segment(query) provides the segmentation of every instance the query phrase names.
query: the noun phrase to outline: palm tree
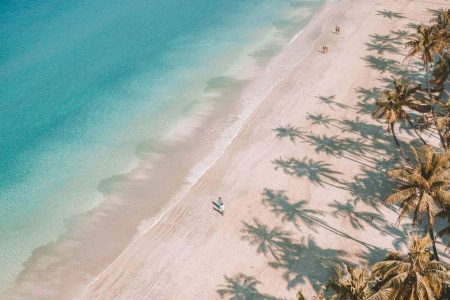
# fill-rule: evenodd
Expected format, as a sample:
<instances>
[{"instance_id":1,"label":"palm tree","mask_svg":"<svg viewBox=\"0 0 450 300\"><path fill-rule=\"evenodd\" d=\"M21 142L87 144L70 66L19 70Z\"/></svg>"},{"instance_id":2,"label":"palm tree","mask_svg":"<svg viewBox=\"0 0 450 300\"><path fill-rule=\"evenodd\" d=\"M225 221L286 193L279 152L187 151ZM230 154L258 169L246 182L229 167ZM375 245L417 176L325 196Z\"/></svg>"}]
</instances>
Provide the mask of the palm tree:
<instances>
[{"instance_id":1,"label":"palm tree","mask_svg":"<svg viewBox=\"0 0 450 300\"><path fill-rule=\"evenodd\" d=\"M334 295L329 300L366 300L372 293L370 286L371 279L370 275L368 271L364 269L354 268L356 269L349 268L345 265L341 266L336 267L337 278L331 280L326 289L330 288L334 291Z\"/></svg>"},{"instance_id":2,"label":"palm tree","mask_svg":"<svg viewBox=\"0 0 450 300\"><path fill-rule=\"evenodd\" d=\"M432 83L433 82L438 88L442 88L445 82L448 78L450 73L450 56L447 52L443 52L443 54L441 55L436 63L432 73L433 77Z\"/></svg>"},{"instance_id":3,"label":"palm tree","mask_svg":"<svg viewBox=\"0 0 450 300\"><path fill-rule=\"evenodd\" d=\"M390 90L387 89L382 92L382 96L377 100L375 109L372 113L372 115L375 119L384 118L388 124L388 130L392 135L395 143L403 156L408 163L410 160L406 155L395 133L395 122L398 120L408 120L409 116L405 110L405 107L414 105L410 96L415 89L409 89L406 84L404 84L402 80L394 80L394 89ZM410 125L414 127L411 122Z\"/></svg>"},{"instance_id":4,"label":"palm tree","mask_svg":"<svg viewBox=\"0 0 450 300\"><path fill-rule=\"evenodd\" d=\"M402 105L416 110L419 105L413 98L414 93L422 87L419 84L413 87L407 82L402 79L394 79L393 82L394 86L394 90L389 90L388 94L390 99L398 99L402 104ZM423 144L427 144L420 134L416 129L411 120L409 114L405 112L405 117L407 121L416 134L419 138Z\"/></svg>"},{"instance_id":5,"label":"palm tree","mask_svg":"<svg viewBox=\"0 0 450 300\"><path fill-rule=\"evenodd\" d=\"M380 290L366 300L384 300L388 299L399 300L434 300L440 297L443 290L444 284L450 280L447 266L441 262L432 260L430 250L429 252L430 241L429 237L420 238L416 236L411 236L408 248L408 254L404 255L397 252L392 252L382 261L374 264L372 271L375 277L378 277L380 282Z\"/></svg>"},{"instance_id":6,"label":"palm tree","mask_svg":"<svg viewBox=\"0 0 450 300\"><path fill-rule=\"evenodd\" d=\"M423 61L425 69L426 82L428 91L430 97L430 101L432 101L430 88L428 80L428 66L433 60L434 53L436 49L438 43L435 32L432 26L426 26L422 24L418 26L416 34L413 35L410 41L405 44L411 48L408 53L406 57L407 58L420 54L421 56L421 60Z\"/></svg>"},{"instance_id":7,"label":"palm tree","mask_svg":"<svg viewBox=\"0 0 450 300\"><path fill-rule=\"evenodd\" d=\"M447 190L450 183L450 175L448 171L448 167L450 160L450 149L441 154L434 152L430 146L425 145L420 156L415 149L410 147L415 159L414 167L406 168L398 168L390 170L389 175L396 178L400 183L399 190L389 196L385 201L390 204L400 203L401 211L398 218L398 223L406 215L411 213L413 216L413 225L416 225L417 221L421 219L425 216L427 219L427 227L428 233L433 243L434 258L439 259L435 244L434 227L434 221L435 217L444 207L450 203L450 192Z\"/></svg>"},{"instance_id":8,"label":"palm tree","mask_svg":"<svg viewBox=\"0 0 450 300\"><path fill-rule=\"evenodd\" d=\"M444 145L447 150L450 146L450 103L442 103L441 107L443 114L438 117L437 118L437 123L438 129L442 132L442 136L444 140Z\"/></svg>"},{"instance_id":9,"label":"palm tree","mask_svg":"<svg viewBox=\"0 0 450 300\"><path fill-rule=\"evenodd\" d=\"M450 207L446 207L446 209L440 212L437 216L443 219L447 219L447 226L440 230L436 235L442 238L444 236L450 236ZM450 241L448 245L447 247L450 247Z\"/></svg>"},{"instance_id":10,"label":"palm tree","mask_svg":"<svg viewBox=\"0 0 450 300\"><path fill-rule=\"evenodd\" d=\"M437 39L437 44L436 51L441 54L444 52L444 49L448 51L448 45L450 41L450 32L449 28L450 24L450 9L445 10L441 8L438 13L437 17L431 20L433 24L432 27L435 35Z\"/></svg>"},{"instance_id":11,"label":"palm tree","mask_svg":"<svg viewBox=\"0 0 450 300\"><path fill-rule=\"evenodd\" d=\"M421 55L421 60L423 61L425 69L425 75L427 88L430 104L432 107L432 113L434 122L442 144L445 149L446 147L445 142L442 135L441 131L437 127L437 120L434 111L433 105L434 101L431 92L428 76L428 66L433 60L434 55L440 46L440 39L439 39L435 29L433 26L427 26L422 24L418 26L417 31L406 44L410 49L406 57L407 58L419 54Z\"/></svg>"},{"instance_id":12,"label":"palm tree","mask_svg":"<svg viewBox=\"0 0 450 300\"><path fill-rule=\"evenodd\" d=\"M450 8L445 10L442 7L438 12L437 17L430 21L438 25L442 28L445 28L450 25Z\"/></svg>"}]
</instances>

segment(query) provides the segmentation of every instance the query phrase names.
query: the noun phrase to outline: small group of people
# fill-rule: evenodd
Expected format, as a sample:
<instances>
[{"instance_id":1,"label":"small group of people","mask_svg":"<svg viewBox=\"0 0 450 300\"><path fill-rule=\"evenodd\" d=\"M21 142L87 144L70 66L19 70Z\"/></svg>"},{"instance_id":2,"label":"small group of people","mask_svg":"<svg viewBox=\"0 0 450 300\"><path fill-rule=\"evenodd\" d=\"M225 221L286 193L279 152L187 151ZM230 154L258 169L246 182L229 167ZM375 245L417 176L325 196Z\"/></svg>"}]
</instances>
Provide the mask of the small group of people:
<instances>
[{"instance_id":1,"label":"small group of people","mask_svg":"<svg viewBox=\"0 0 450 300\"><path fill-rule=\"evenodd\" d=\"M323 45L322 48L322 53L327 53L329 50L327 46L325 45ZM341 30L340 26L336 25L335 29L335 33L339 35Z\"/></svg>"}]
</instances>

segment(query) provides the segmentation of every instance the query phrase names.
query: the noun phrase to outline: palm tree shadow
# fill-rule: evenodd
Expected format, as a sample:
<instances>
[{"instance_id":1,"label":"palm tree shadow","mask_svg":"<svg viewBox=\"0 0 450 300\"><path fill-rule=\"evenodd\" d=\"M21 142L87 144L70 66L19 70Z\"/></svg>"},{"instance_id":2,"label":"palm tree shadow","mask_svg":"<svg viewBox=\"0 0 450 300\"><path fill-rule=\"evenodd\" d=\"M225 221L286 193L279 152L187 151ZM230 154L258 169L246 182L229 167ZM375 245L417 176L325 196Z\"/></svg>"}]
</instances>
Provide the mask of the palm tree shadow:
<instances>
[{"instance_id":1,"label":"palm tree shadow","mask_svg":"<svg viewBox=\"0 0 450 300\"><path fill-rule=\"evenodd\" d=\"M411 22L409 23L405 26L405 27L409 29L416 30L417 30L418 24Z\"/></svg>"},{"instance_id":2,"label":"palm tree shadow","mask_svg":"<svg viewBox=\"0 0 450 300\"><path fill-rule=\"evenodd\" d=\"M399 40L404 40L410 33L408 31L402 30L395 30L391 31L391 34L394 35L394 39Z\"/></svg>"},{"instance_id":3,"label":"palm tree shadow","mask_svg":"<svg viewBox=\"0 0 450 300\"><path fill-rule=\"evenodd\" d=\"M370 36L373 42L380 43L384 43L388 44L393 45L403 46L402 38L403 39L409 34L405 31L391 31L391 34L386 35L376 34L371 34Z\"/></svg>"},{"instance_id":4,"label":"palm tree shadow","mask_svg":"<svg viewBox=\"0 0 450 300\"><path fill-rule=\"evenodd\" d=\"M369 145L361 138L354 139L346 138L342 139L337 136L333 136L329 137L325 135L320 136L312 133L308 134L299 130L298 128L287 125L287 126L274 129L277 133L277 137L281 139L288 136L295 143L295 138L299 138L304 142L316 147L315 150L318 153L322 152L328 155L345 158L370 168L374 162L374 158L364 153L369 149ZM307 118L313 121L311 126L319 124L324 125L327 129L330 126L336 127L345 132L345 128L335 125L333 121L337 121L337 120L329 118L321 114L317 115L308 114ZM372 151L373 154L382 154L376 151ZM288 164L279 162L285 166Z\"/></svg>"},{"instance_id":5,"label":"palm tree shadow","mask_svg":"<svg viewBox=\"0 0 450 300\"><path fill-rule=\"evenodd\" d=\"M369 168L374 168L373 164L377 162L373 155L380 155L382 153L377 153L378 151L371 149L370 145L360 138L339 138L338 136L316 135L312 134L307 136L308 142L315 147L315 153L324 153L331 156L344 158ZM373 153L372 157L367 153Z\"/></svg>"},{"instance_id":6,"label":"palm tree shadow","mask_svg":"<svg viewBox=\"0 0 450 300\"><path fill-rule=\"evenodd\" d=\"M381 150L384 152L389 152L392 147L391 143L387 143L385 142L389 137L386 130L385 130L379 125L369 124L365 122L358 117L354 119L344 119L339 121L342 127L344 132L348 132L352 133L357 134L370 144L371 151L376 150Z\"/></svg>"},{"instance_id":7,"label":"palm tree shadow","mask_svg":"<svg viewBox=\"0 0 450 300\"><path fill-rule=\"evenodd\" d=\"M286 195L284 191L277 191L270 189L264 189L262 202L267 206L271 206L271 210L277 217L281 216L283 222L291 222L301 231L301 225L304 225L315 232L316 232L316 222L314 219L315 216L320 216L324 215L324 211L309 209L306 206L308 201L302 200L292 203Z\"/></svg>"},{"instance_id":8,"label":"palm tree shadow","mask_svg":"<svg viewBox=\"0 0 450 300\"><path fill-rule=\"evenodd\" d=\"M334 120L335 121L337 120L329 116L322 114L312 115L314 114L308 113L306 119L310 121L311 121L311 125L322 125L327 128L329 128L329 126L333 124Z\"/></svg>"},{"instance_id":9,"label":"palm tree shadow","mask_svg":"<svg viewBox=\"0 0 450 300\"><path fill-rule=\"evenodd\" d=\"M406 231L407 232L411 232L412 230L412 225L410 224L404 224L400 226L394 225L396 224L394 224L388 223L384 224L382 229L383 229L382 233L393 238L393 240L392 245L394 249L399 250L400 250L402 246L406 245L407 237Z\"/></svg>"},{"instance_id":10,"label":"palm tree shadow","mask_svg":"<svg viewBox=\"0 0 450 300\"><path fill-rule=\"evenodd\" d=\"M280 126L273 130L276 132L276 136L278 139L282 139L286 137L290 137L288 138L293 142L295 142L295 139L298 138L302 137L302 136L304 133L297 127L293 127L293 126L289 124L285 126Z\"/></svg>"},{"instance_id":11,"label":"palm tree shadow","mask_svg":"<svg viewBox=\"0 0 450 300\"><path fill-rule=\"evenodd\" d=\"M392 145L387 132L380 126L366 123L358 118L353 120L349 119L345 119L337 121L338 125L332 124L344 132L348 132L359 135L362 138L344 138L307 135L316 147L316 151L321 151L333 155L341 155L354 161L356 160L363 166L360 173L351 180L347 182L339 181L339 183L346 186L354 198L355 205L360 201L371 205L379 211L380 205L380 199L385 199L389 190L393 188L393 183L389 179L384 172L397 163L400 159L400 155ZM305 176L307 173L309 177L313 182L320 182L322 173L314 173L313 170L325 171L321 168L303 168L311 172L295 172L295 164L292 160L277 160L278 166L282 168L289 174L293 174L297 176ZM364 99L370 99L376 96L377 91L371 90L372 91L364 90L365 95ZM297 166L302 167L298 162ZM327 124L331 122L327 120Z\"/></svg>"},{"instance_id":12,"label":"palm tree shadow","mask_svg":"<svg viewBox=\"0 0 450 300\"><path fill-rule=\"evenodd\" d=\"M373 245L357 239L346 233L330 225L324 220L319 217L324 215L325 213L319 210L314 210L303 208L302 210L298 210L299 205L303 206L304 201L302 201L292 204L284 193L284 191L277 191L266 189L263 195L263 203L272 207L272 211L278 216L282 216L282 221L291 220L298 229L299 227L299 223L297 223L297 219L312 230L316 232L316 228L319 227L338 236L354 241L368 248L373 248ZM260 223L255 222L258 226L259 231L253 230L253 232L263 233L267 233L267 228L263 228ZM262 238L267 236L265 235L261 235L259 241L266 241ZM271 231L268 236L273 236ZM276 258L277 256L273 252L272 253ZM277 235L279 228L276 227L277 231ZM262 232L261 229L265 229ZM245 228L249 229L250 227Z\"/></svg>"},{"instance_id":13,"label":"palm tree shadow","mask_svg":"<svg viewBox=\"0 0 450 300\"><path fill-rule=\"evenodd\" d=\"M390 191L393 187L393 182L386 176L385 171L395 165L400 161L400 155L393 146L387 132L380 126L368 124L357 118L353 120L347 119L340 121L341 126L344 131L355 133L361 136L366 144L360 148L364 155L371 153L373 157L373 166L369 168L364 166L361 169L361 173L353 177L352 181L346 183L354 199L354 205L361 201L372 206L378 210L380 207L380 199L385 199ZM371 91L366 99L373 97Z\"/></svg>"},{"instance_id":14,"label":"palm tree shadow","mask_svg":"<svg viewBox=\"0 0 450 300\"><path fill-rule=\"evenodd\" d=\"M328 206L334 209L332 213L333 216L339 218L341 217L348 221L353 228L359 230L364 230L366 225L370 226L376 229L380 229L380 224L386 221L382 214L365 211L357 211L356 206L352 200L349 200L345 203L341 203L333 199L333 203L329 204Z\"/></svg>"},{"instance_id":15,"label":"palm tree shadow","mask_svg":"<svg viewBox=\"0 0 450 300\"><path fill-rule=\"evenodd\" d=\"M375 52L379 55L383 55L385 52L395 54L399 54L400 52L398 48L393 46L392 45L380 42L368 42L364 44L367 46L368 51L377 51Z\"/></svg>"},{"instance_id":16,"label":"palm tree shadow","mask_svg":"<svg viewBox=\"0 0 450 300\"><path fill-rule=\"evenodd\" d=\"M371 113L375 107L375 100L379 98L381 94L381 89L375 87L371 89L369 89L360 87L356 89L357 94L359 94L358 97L360 101L358 102L357 107L359 108L359 112L364 113Z\"/></svg>"},{"instance_id":17,"label":"palm tree shadow","mask_svg":"<svg viewBox=\"0 0 450 300\"><path fill-rule=\"evenodd\" d=\"M308 281L312 286L318 292L332 273L336 264L340 262L345 262L347 253L343 250L325 249L319 246L311 236L307 238L302 238L300 242L289 241L281 246L280 253L281 251L280 259L269 263L273 269L283 269L283 278L286 280L288 289L296 288L298 284L304 284Z\"/></svg>"},{"instance_id":18,"label":"palm tree shadow","mask_svg":"<svg viewBox=\"0 0 450 300\"><path fill-rule=\"evenodd\" d=\"M386 198L394 186L394 184L386 175L378 170L368 169L363 168L363 173L354 176L352 181L348 183L349 189L352 196L354 205L358 204L358 202L362 202L366 204L370 205L378 211L380 211L382 205L393 210L393 206L389 206L380 202L380 200L386 199Z\"/></svg>"},{"instance_id":19,"label":"palm tree shadow","mask_svg":"<svg viewBox=\"0 0 450 300\"><path fill-rule=\"evenodd\" d=\"M358 135L362 138L355 139L353 138L339 138L336 136L330 138L326 138L326 135L322 135L320 139L334 139L333 144L338 142L343 145L337 148L344 148L349 152L354 154L357 153L362 154L375 151L373 150L383 150L383 152L388 152L392 145L388 143L381 143L381 141L385 141L389 137L380 125L369 124L358 117L358 116L354 119L344 119L338 120L326 115L320 114L314 115L309 113L306 118L311 121L310 126L321 125L328 129L332 127L336 128L343 132L347 132ZM365 94L363 102L358 103L360 110L367 110L369 111L374 108L368 103L370 99L377 97L378 91L362 90L360 92ZM307 135L303 132L305 140L317 139L319 136L311 134ZM379 140L377 144L373 144L375 140ZM376 151L378 156L378 151Z\"/></svg>"},{"instance_id":20,"label":"palm tree shadow","mask_svg":"<svg viewBox=\"0 0 450 300\"><path fill-rule=\"evenodd\" d=\"M395 19L400 19L407 18L403 16L403 13L399 13L392 11L384 9L383 11L379 10L377 11L377 15L379 15L385 18L392 19L397 18Z\"/></svg>"},{"instance_id":21,"label":"palm tree shadow","mask_svg":"<svg viewBox=\"0 0 450 300\"><path fill-rule=\"evenodd\" d=\"M274 129L279 139L288 137L294 142L298 138L303 142L315 147L315 152L351 160L368 168L384 169L387 163L386 160L398 158L399 154L391 149L392 145L386 140L390 138L380 126L365 123L357 117L355 120L346 119L338 120L322 114L308 114L307 119L311 121L310 126L314 126L321 125L328 129L332 127L339 129L342 132L347 132L361 136L359 137L348 137L342 138L338 136L317 135L311 132L302 131L297 127L290 125ZM296 165L301 168L303 164L292 158L288 160L284 159L279 159L274 161L277 165L276 169L281 167L287 173L291 175L295 174L300 177L304 175L294 171ZM304 160L303 168L308 169L307 167L314 168L312 161L308 167ZM316 183L322 182L313 176L309 177ZM316 167L321 163L315 163ZM337 181L333 175L333 181Z\"/></svg>"},{"instance_id":22,"label":"palm tree shadow","mask_svg":"<svg viewBox=\"0 0 450 300\"><path fill-rule=\"evenodd\" d=\"M378 55L383 55L385 52L393 54L399 54L400 52L399 46L403 45L401 41L402 39L397 35L394 37L390 35L370 34L371 39L370 41L366 43L367 49L369 51L376 51Z\"/></svg>"},{"instance_id":23,"label":"palm tree shadow","mask_svg":"<svg viewBox=\"0 0 450 300\"><path fill-rule=\"evenodd\" d=\"M284 270L283 277L286 280L288 289L294 288L299 284L309 281L317 291L330 275L335 265L339 261L345 261L346 252L341 250L328 249L324 249L317 245L310 236L306 241L303 237L300 242L294 241L290 232L284 231L277 227L271 228L255 219L253 219L254 224L249 224L244 222L243 239L249 241L251 245L257 245L257 252L274 259L268 263L272 268Z\"/></svg>"},{"instance_id":24,"label":"palm tree shadow","mask_svg":"<svg viewBox=\"0 0 450 300\"><path fill-rule=\"evenodd\" d=\"M284 159L280 158L273 161L275 165L275 170L282 169L284 173L293 176L301 178L306 177L314 184L321 186L325 184L340 188L346 189L345 185L335 176L343 173L339 172L330 169L331 165L323 161L315 161L306 157L304 157L301 161L294 158Z\"/></svg>"},{"instance_id":25,"label":"palm tree shadow","mask_svg":"<svg viewBox=\"0 0 450 300\"><path fill-rule=\"evenodd\" d=\"M251 245L257 245L257 253L260 253L266 256L270 254L277 259L278 257L278 250L283 243L291 239L291 233L282 229L279 227L275 227L271 229L266 225L260 222L258 219L254 218L253 220L253 224L248 223L244 221L243 223L244 227L241 232L244 233L243 240L247 240Z\"/></svg>"},{"instance_id":26,"label":"palm tree shadow","mask_svg":"<svg viewBox=\"0 0 450 300\"><path fill-rule=\"evenodd\" d=\"M277 298L273 296L262 293L258 291L258 285L261 285L261 282L254 277L246 275L242 273L238 273L238 274L232 277L224 276L225 280L225 284L221 285L217 292L222 299L239 300L276 300Z\"/></svg>"},{"instance_id":27,"label":"palm tree shadow","mask_svg":"<svg viewBox=\"0 0 450 300\"><path fill-rule=\"evenodd\" d=\"M372 69L376 70L382 74L389 73L393 75L405 77L405 76L409 76L409 71L402 67L398 61L394 59L382 57L381 55L377 56L372 55L368 55L362 58L362 59L367 62L367 66Z\"/></svg>"},{"instance_id":28,"label":"palm tree shadow","mask_svg":"<svg viewBox=\"0 0 450 300\"><path fill-rule=\"evenodd\" d=\"M400 155L393 146L389 135L381 126L367 123L359 118L338 120L322 115L313 115L309 114L307 118L312 121L312 125L322 125L327 128L332 126L337 128L341 131L359 135L361 138L342 138L334 136L307 134L290 125L285 128L277 128L279 136L287 136L299 138L315 147L315 151L325 153L332 156L346 158L362 165L361 172L350 181L344 181L338 178L341 173L333 170L330 164L323 161L315 161L306 157L301 160L293 158L280 158L273 161L276 170L281 169L287 174L301 178L305 177L314 184L321 186L328 185L349 191L354 198L354 206L360 201L370 205L380 211L381 206L380 199L385 199L388 193L393 187L392 183L384 172L400 161ZM370 102L378 97L380 90L376 88L372 89L360 89L356 90L361 94L359 104L360 110L368 111L372 108Z\"/></svg>"},{"instance_id":29,"label":"palm tree shadow","mask_svg":"<svg viewBox=\"0 0 450 300\"><path fill-rule=\"evenodd\" d=\"M336 96L337 95L331 95L329 96L318 96L316 97L321 103L326 104L332 109L335 110L335 107L340 108L346 109L350 108L351 109L356 109L350 106L339 102L335 100Z\"/></svg>"}]
</instances>

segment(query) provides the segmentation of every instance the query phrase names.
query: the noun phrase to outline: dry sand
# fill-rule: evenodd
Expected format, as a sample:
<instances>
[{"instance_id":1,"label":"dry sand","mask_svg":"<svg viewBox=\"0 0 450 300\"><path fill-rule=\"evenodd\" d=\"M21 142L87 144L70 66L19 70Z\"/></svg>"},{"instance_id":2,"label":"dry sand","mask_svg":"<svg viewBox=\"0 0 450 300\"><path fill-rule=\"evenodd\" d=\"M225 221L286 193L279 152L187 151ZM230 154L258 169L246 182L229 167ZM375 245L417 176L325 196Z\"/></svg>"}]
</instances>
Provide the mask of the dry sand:
<instances>
[{"instance_id":1,"label":"dry sand","mask_svg":"<svg viewBox=\"0 0 450 300\"><path fill-rule=\"evenodd\" d=\"M158 224L128 246L118 258L94 280L84 294L85 299L227 299L271 299L282 297L293 299L298 288L310 299L333 272L335 264L341 261L366 264L381 258L387 249L404 247L409 225L396 226L397 213L394 209L383 206L381 200L391 188L384 171L398 161L399 155L384 125L371 120L369 112L380 89L389 84L389 80L407 70L421 72L413 61L402 63L405 52L403 44L404 31L412 30L410 24L431 19L427 8L438 8L449 3L444 1L343 0L328 2L290 45L271 61L263 75L246 88L241 97L264 97L225 152L191 189L181 202L167 214ZM302 131L294 138L277 139L274 129L290 124ZM214 211L212 203L220 194L225 201L226 211L223 217ZM338 23L341 28L340 36L331 32ZM324 43L330 48L327 54L319 52ZM274 89L266 90L274 82L279 82ZM402 139L410 138L403 132Z\"/></svg>"}]
</instances>

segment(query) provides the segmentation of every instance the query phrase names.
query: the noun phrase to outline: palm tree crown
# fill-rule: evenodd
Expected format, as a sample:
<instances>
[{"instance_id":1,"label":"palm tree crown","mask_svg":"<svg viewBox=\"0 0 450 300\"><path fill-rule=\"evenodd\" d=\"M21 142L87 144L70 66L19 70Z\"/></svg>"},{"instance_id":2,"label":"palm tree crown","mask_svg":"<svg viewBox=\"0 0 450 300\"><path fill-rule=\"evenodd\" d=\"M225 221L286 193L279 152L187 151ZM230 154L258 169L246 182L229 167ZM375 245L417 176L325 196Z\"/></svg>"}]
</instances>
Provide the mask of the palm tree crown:
<instances>
[{"instance_id":1,"label":"palm tree crown","mask_svg":"<svg viewBox=\"0 0 450 300\"><path fill-rule=\"evenodd\" d=\"M405 256L397 252L392 252L387 256L385 260L374 264L372 270L374 275L379 277L381 286L379 291L367 299L372 300L391 299L402 300L434 300L440 296L443 289L444 283L449 281L450 277L447 266L441 262L431 260L432 255L429 250L430 244L430 237L420 238L416 236L411 236L408 248L409 252Z\"/></svg>"},{"instance_id":2,"label":"palm tree crown","mask_svg":"<svg viewBox=\"0 0 450 300\"><path fill-rule=\"evenodd\" d=\"M442 87L445 82L449 77L450 71L450 57L448 53L444 52L439 58L435 65L435 66L432 73L433 77L433 81L432 81L436 86L441 87Z\"/></svg>"},{"instance_id":3,"label":"palm tree crown","mask_svg":"<svg viewBox=\"0 0 450 300\"><path fill-rule=\"evenodd\" d=\"M372 113L372 116L377 119L382 118L386 119L387 123L391 125L397 120L410 119L405 109L407 107L414 108L419 104L414 100L413 96L416 91L420 89L420 85L412 86L407 82L401 79L393 79L394 89L387 89L382 92L382 96L377 100L375 109Z\"/></svg>"},{"instance_id":4,"label":"palm tree crown","mask_svg":"<svg viewBox=\"0 0 450 300\"><path fill-rule=\"evenodd\" d=\"M433 61L433 55L437 45L438 41L437 41L435 32L432 26L427 26L422 24L418 26L416 34L412 35L411 40L405 44L410 48L407 57L411 57L415 55L420 54L421 58L425 65Z\"/></svg>"},{"instance_id":5,"label":"palm tree crown","mask_svg":"<svg viewBox=\"0 0 450 300\"><path fill-rule=\"evenodd\" d=\"M356 268L355 269L349 268L345 265L341 266L336 267L337 278L333 280L328 284L328 288L330 288L334 291L334 295L332 296L330 300L338 299L341 300L365 300L372 292L370 285L371 279L370 274L367 270Z\"/></svg>"},{"instance_id":6,"label":"palm tree crown","mask_svg":"<svg viewBox=\"0 0 450 300\"><path fill-rule=\"evenodd\" d=\"M407 120L423 143L427 144L415 129L405 108L418 106L417 105L412 96L414 92L420 89L420 85L413 87L401 79L396 79L392 82L394 83L394 88L384 90L381 97L377 100L375 109L372 113L372 116L377 119L384 118L388 124L388 131L392 134L394 141L401 152L406 161L410 161L404 152L396 136L394 124L398 120Z\"/></svg>"},{"instance_id":7,"label":"palm tree crown","mask_svg":"<svg viewBox=\"0 0 450 300\"><path fill-rule=\"evenodd\" d=\"M419 25L416 32L406 44L410 49L406 57L411 57L417 54L421 54L421 60L424 62L426 83L430 100L432 103L432 99L431 92L428 77L428 67L429 63L433 61L433 57L435 52L439 46L439 40L437 37L436 32L432 26Z\"/></svg>"},{"instance_id":8,"label":"palm tree crown","mask_svg":"<svg viewBox=\"0 0 450 300\"><path fill-rule=\"evenodd\" d=\"M413 146L410 151L414 154L415 162L412 167L400 168L392 169L388 174L400 181L400 187L398 191L389 196L385 201L390 204L400 203L401 209L399 216L399 221L407 214L412 213L414 225L421 217L426 216L428 221L427 226L430 236L433 240L433 246L436 258L438 258L434 243L434 236L433 229L435 216L447 205L450 203L450 192L447 190L450 183L450 175L447 168L450 161L450 151L448 150L441 154L437 153L429 146L425 145L420 155Z\"/></svg>"},{"instance_id":9,"label":"palm tree crown","mask_svg":"<svg viewBox=\"0 0 450 300\"><path fill-rule=\"evenodd\" d=\"M377 100L375 109L372 113L372 116L377 119L384 118L390 126L398 120L406 119L407 114L404 108L406 106L410 103L409 90L407 86L400 80L394 80L394 89L391 90L387 89L382 92L382 97Z\"/></svg>"},{"instance_id":10,"label":"palm tree crown","mask_svg":"<svg viewBox=\"0 0 450 300\"><path fill-rule=\"evenodd\" d=\"M450 9L440 9L437 17L431 20L433 24L432 27L437 40L436 47L436 51L441 54L443 54L445 48L448 50L448 45L450 41Z\"/></svg>"}]
</instances>

